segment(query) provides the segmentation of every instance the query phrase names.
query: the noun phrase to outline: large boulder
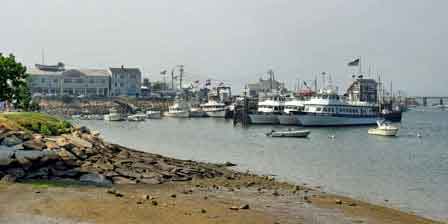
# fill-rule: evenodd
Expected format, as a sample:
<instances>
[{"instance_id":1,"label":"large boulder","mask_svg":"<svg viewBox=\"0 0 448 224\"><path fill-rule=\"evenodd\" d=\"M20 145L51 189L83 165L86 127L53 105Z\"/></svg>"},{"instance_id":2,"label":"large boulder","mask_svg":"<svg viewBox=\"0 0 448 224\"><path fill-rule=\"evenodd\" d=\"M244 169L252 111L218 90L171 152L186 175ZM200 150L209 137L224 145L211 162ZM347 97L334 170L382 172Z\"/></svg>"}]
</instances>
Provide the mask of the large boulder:
<instances>
[{"instance_id":1,"label":"large boulder","mask_svg":"<svg viewBox=\"0 0 448 224\"><path fill-rule=\"evenodd\" d=\"M69 142L77 147L82 148L91 148L93 144L81 138L71 135L63 135Z\"/></svg>"},{"instance_id":2,"label":"large boulder","mask_svg":"<svg viewBox=\"0 0 448 224\"><path fill-rule=\"evenodd\" d=\"M45 145L42 141L36 140L31 140L24 142L23 145L24 150L42 150L46 148L46 143Z\"/></svg>"},{"instance_id":3,"label":"large boulder","mask_svg":"<svg viewBox=\"0 0 448 224\"><path fill-rule=\"evenodd\" d=\"M14 156L15 150L11 149L6 147L0 146L0 166L6 166L10 164L15 161Z\"/></svg>"},{"instance_id":4,"label":"large boulder","mask_svg":"<svg viewBox=\"0 0 448 224\"><path fill-rule=\"evenodd\" d=\"M23 140L14 135L10 135L12 136L5 137L2 142L1 145L7 146L9 147L21 144L23 141Z\"/></svg>"}]
</instances>

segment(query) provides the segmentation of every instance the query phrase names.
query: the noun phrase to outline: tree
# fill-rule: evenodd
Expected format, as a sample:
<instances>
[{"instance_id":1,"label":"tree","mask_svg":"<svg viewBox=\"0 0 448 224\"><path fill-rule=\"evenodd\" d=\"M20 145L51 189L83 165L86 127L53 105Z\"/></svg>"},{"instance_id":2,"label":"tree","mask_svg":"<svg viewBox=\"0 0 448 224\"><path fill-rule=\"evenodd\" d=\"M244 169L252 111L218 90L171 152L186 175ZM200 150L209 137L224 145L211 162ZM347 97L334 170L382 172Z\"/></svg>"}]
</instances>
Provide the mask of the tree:
<instances>
[{"instance_id":1,"label":"tree","mask_svg":"<svg viewBox=\"0 0 448 224\"><path fill-rule=\"evenodd\" d=\"M31 95L26 81L27 76L26 73L26 67L20 63L16 61L14 55L4 56L0 52L0 101L7 101L13 103L15 106L24 110L27 110L29 107L31 99Z\"/></svg>"}]
</instances>

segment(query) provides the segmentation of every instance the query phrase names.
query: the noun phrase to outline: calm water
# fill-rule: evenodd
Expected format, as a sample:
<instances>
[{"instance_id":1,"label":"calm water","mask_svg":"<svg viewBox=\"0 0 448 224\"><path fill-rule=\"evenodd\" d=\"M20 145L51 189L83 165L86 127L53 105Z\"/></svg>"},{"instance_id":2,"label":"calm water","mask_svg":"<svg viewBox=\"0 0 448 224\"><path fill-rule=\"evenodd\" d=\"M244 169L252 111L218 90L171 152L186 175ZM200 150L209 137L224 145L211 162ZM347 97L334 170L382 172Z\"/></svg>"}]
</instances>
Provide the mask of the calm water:
<instances>
[{"instance_id":1,"label":"calm water","mask_svg":"<svg viewBox=\"0 0 448 224\"><path fill-rule=\"evenodd\" d=\"M405 113L398 138L391 138L367 135L367 127L321 128L313 128L308 139L283 139L266 137L265 133L271 130L273 126L254 126L244 129L240 127L233 127L232 122L218 119L183 119L167 118L160 120L149 120L142 123L90 121L80 121L81 124L100 131L106 140L141 150L180 158L211 162L222 162L229 161L239 164L238 169L247 170L261 174L273 174L292 182L321 186L325 191L342 194L401 209L434 218L448 220L448 194L446 190L448 183L448 112L439 111L425 112L410 111ZM416 137L417 133L422 134L421 138ZM336 138L328 138L332 134ZM389 202L383 202L386 198Z\"/></svg>"}]
</instances>

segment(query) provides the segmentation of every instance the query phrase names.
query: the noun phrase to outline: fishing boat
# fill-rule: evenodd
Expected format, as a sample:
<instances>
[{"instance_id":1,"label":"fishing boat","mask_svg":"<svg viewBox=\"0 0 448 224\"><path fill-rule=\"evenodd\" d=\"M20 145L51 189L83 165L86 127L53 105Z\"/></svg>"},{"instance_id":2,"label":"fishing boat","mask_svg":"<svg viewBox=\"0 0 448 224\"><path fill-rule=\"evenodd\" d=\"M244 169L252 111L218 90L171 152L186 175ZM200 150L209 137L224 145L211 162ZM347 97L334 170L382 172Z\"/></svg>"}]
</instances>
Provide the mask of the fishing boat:
<instances>
[{"instance_id":1,"label":"fishing boat","mask_svg":"<svg viewBox=\"0 0 448 224\"><path fill-rule=\"evenodd\" d=\"M278 131L272 130L271 132L266 134L267 136L274 137L289 137L302 138L307 137L310 133L310 131L308 130L296 130Z\"/></svg>"},{"instance_id":2,"label":"fishing boat","mask_svg":"<svg viewBox=\"0 0 448 224\"><path fill-rule=\"evenodd\" d=\"M113 108L111 110L110 108L109 114L104 115L104 120L109 121L120 121L124 120L123 116L119 113L117 109Z\"/></svg>"},{"instance_id":3,"label":"fishing boat","mask_svg":"<svg viewBox=\"0 0 448 224\"><path fill-rule=\"evenodd\" d=\"M390 122L384 120L378 121L377 122L378 128L372 128L368 130L368 134L374 135L387 136L396 136L399 129L399 128L392 125L391 124Z\"/></svg>"},{"instance_id":4,"label":"fishing boat","mask_svg":"<svg viewBox=\"0 0 448 224\"><path fill-rule=\"evenodd\" d=\"M256 112L253 112L249 114L250 122L253 124L279 124L279 120L278 116L281 115L284 109L284 98L280 96L274 96L270 98L269 99L258 102L258 108Z\"/></svg>"},{"instance_id":5,"label":"fishing boat","mask_svg":"<svg viewBox=\"0 0 448 224\"><path fill-rule=\"evenodd\" d=\"M189 104L182 100L179 100L176 102L171 106L169 106L168 111L164 113L164 116L169 117L187 118L190 117L190 108Z\"/></svg>"},{"instance_id":6,"label":"fishing boat","mask_svg":"<svg viewBox=\"0 0 448 224\"><path fill-rule=\"evenodd\" d=\"M297 116L299 116L299 112L302 112L304 108L304 101L297 99L292 99L294 100L286 101L284 104L284 110L282 114L278 116L279 123L283 125L300 125L300 123Z\"/></svg>"},{"instance_id":7,"label":"fishing boat","mask_svg":"<svg viewBox=\"0 0 448 224\"><path fill-rule=\"evenodd\" d=\"M128 121L145 121L147 116L148 115L141 113L137 113L139 114L130 115L127 117Z\"/></svg>"},{"instance_id":8,"label":"fishing boat","mask_svg":"<svg viewBox=\"0 0 448 224\"><path fill-rule=\"evenodd\" d=\"M200 106L202 109L206 114L209 117L224 118L226 114L226 105L223 103L213 100L209 100L208 102L200 105Z\"/></svg>"}]
</instances>

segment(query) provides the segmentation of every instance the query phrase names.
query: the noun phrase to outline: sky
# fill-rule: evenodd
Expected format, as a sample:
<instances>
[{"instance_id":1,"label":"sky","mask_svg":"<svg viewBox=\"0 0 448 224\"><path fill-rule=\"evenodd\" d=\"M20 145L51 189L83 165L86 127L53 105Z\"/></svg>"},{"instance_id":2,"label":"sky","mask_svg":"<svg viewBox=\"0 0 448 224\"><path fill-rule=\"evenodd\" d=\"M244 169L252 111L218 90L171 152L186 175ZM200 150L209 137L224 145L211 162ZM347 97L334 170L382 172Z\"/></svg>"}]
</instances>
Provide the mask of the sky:
<instances>
[{"instance_id":1,"label":"sky","mask_svg":"<svg viewBox=\"0 0 448 224\"><path fill-rule=\"evenodd\" d=\"M0 52L7 54L12 53L23 63L29 66L42 62L42 48L45 53L45 63L54 64L61 61L68 65L85 68L104 68L122 65L141 68L145 76L153 81L162 79L161 70L171 70L175 65L185 64L185 79L190 81L209 79L222 80L232 85L237 93L247 83L256 81L270 69L274 70L276 78L292 88L298 80L312 80L318 77L321 82L321 73L326 72L341 90L347 87L357 69L346 65L355 58L361 57L362 70L374 79L380 75L388 89L392 81L394 90L402 90L406 95L447 96L448 75L445 71L448 48L448 1L444 0L313 0L150 0L32 0L0 0Z\"/></svg>"}]
</instances>

